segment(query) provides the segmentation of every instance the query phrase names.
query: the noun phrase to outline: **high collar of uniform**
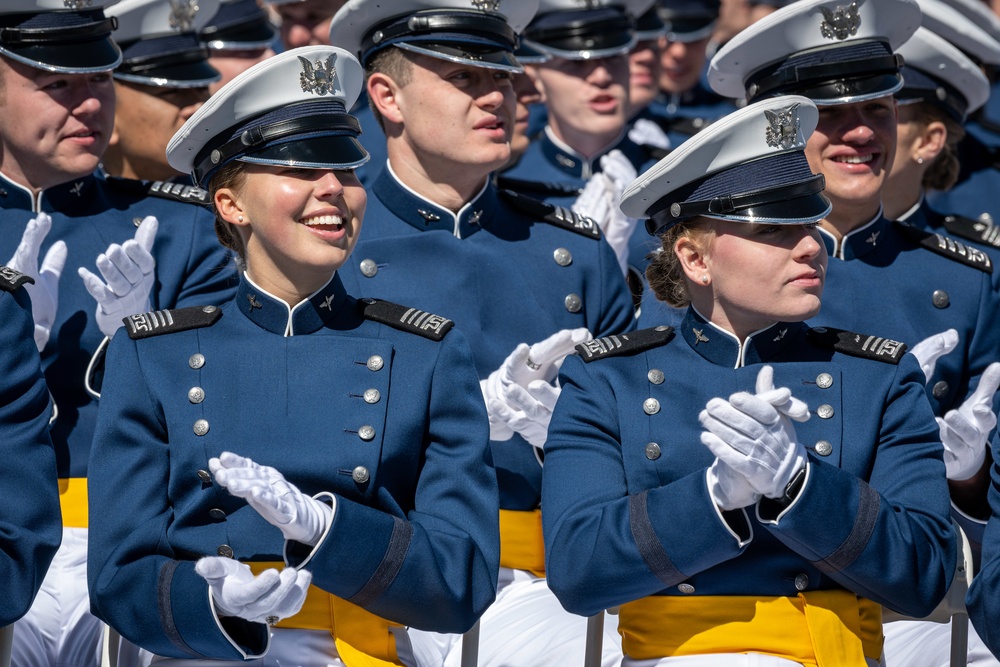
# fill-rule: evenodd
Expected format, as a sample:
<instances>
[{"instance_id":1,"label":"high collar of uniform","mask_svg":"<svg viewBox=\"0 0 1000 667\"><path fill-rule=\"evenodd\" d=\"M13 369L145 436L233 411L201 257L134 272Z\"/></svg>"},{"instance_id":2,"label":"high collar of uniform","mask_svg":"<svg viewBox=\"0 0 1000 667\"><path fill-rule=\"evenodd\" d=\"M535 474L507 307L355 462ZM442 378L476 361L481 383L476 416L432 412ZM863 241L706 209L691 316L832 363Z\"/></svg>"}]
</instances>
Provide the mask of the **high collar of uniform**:
<instances>
[{"instance_id":1,"label":"high collar of uniform","mask_svg":"<svg viewBox=\"0 0 1000 667\"><path fill-rule=\"evenodd\" d=\"M691 305L687 311L680 327L680 333L694 351L713 364L734 368L771 361L778 356L780 352L801 334L806 327L801 323L791 323L779 322L751 334L741 343L735 335L718 327L710 322Z\"/></svg>"},{"instance_id":2,"label":"high collar of uniform","mask_svg":"<svg viewBox=\"0 0 1000 667\"><path fill-rule=\"evenodd\" d=\"M585 157L557 138L550 127L546 126L545 130L539 139L542 151L548 161L568 175L577 178L589 179L595 173L601 171L599 159L615 148L623 148L627 140L624 134L596 155L589 158Z\"/></svg>"},{"instance_id":3,"label":"high collar of uniform","mask_svg":"<svg viewBox=\"0 0 1000 667\"><path fill-rule=\"evenodd\" d=\"M0 173L0 205L4 208L24 209L34 211L65 211L72 214L73 209L90 196L96 187L97 175L91 174L63 183L41 191L37 194Z\"/></svg>"},{"instance_id":4,"label":"high collar of uniform","mask_svg":"<svg viewBox=\"0 0 1000 667\"><path fill-rule=\"evenodd\" d=\"M237 307L248 319L261 328L273 333L284 336L300 335L312 333L323 327L343 306L349 298L338 276L334 274L327 284L304 300L293 306L274 296L258 286L244 273L239 284L235 298Z\"/></svg>"},{"instance_id":5,"label":"high collar of uniform","mask_svg":"<svg viewBox=\"0 0 1000 667\"><path fill-rule=\"evenodd\" d=\"M889 221L883 216L880 208L878 215L866 224L851 231L838 241L832 234L820 227L821 234L830 257L834 257L845 260L849 260L863 257L875 251L879 244L883 242L888 234L887 229L890 225Z\"/></svg>"},{"instance_id":6,"label":"high collar of uniform","mask_svg":"<svg viewBox=\"0 0 1000 667\"><path fill-rule=\"evenodd\" d=\"M399 181L387 162L387 167L381 172L372 185L372 190L386 208L399 218L419 231L446 231L464 239L489 224L498 205L496 192L489 179L480 192L467 203L456 213L434 202L423 197Z\"/></svg>"}]
</instances>

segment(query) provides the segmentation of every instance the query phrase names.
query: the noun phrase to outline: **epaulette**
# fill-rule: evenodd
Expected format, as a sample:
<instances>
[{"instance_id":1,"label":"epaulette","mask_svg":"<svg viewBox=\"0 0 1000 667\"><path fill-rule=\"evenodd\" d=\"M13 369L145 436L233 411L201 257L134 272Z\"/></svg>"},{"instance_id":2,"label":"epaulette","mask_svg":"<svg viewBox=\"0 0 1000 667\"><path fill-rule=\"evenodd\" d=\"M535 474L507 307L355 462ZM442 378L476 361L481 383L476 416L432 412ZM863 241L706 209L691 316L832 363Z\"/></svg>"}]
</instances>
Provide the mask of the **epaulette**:
<instances>
[{"instance_id":1,"label":"epaulette","mask_svg":"<svg viewBox=\"0 0 1000 667\"><path fill-rule=\"evenodd\" d=\"M497 188L503 190L511 190L522 193L529 193L533 195L542 197L565 196L577 196L582 193L583 188L565 183L546 181L533 181L501 175L496 175L495 180Z\"/></svg>"},{"instance_id":2,"label":"epaulette","mask_svg":"<svg viewBox=\"0 0 1000 667\"><path fill-rule=\"evenodd\" d=\"M377 299L365 298L358 301L359 307L364 318L384 324L399 330L410 332L435 341L441 341L454 325L452 320L414 308L408 307Z\"/></svg>"},{"instance_id":3,"label":"epaulette","mask_svg":"<svg viewBox=\"0 0 1000 667\"><path fill-rule=\"evenodd\" d=\"M907 344L878 336L854 333L844 330L828 327L816 327L810 329L807 333L808 338L813 342L824 347L831 348L839 352L853 356L865 358L897 365L907 349Z\"/></svg>"},{"instance_id":4,"label":"epaulette","mask_svg":"<svg viewBox=\"0 0 1000 667\"><path fill-rule=\"evenodd\" d=\"M114 187L131 191L142 195L206 206L210 204L210 196L208 191L194 185L168 182L164 181L150 181L116 177L107 177L107 182Z\"/></svg>"},{"instance_id":5,"label":"epaulette","mask_svg":"<svg viewBox=\"0 0 1000 667\"><path fill-rule=\"evenodd\" d=\"M989 274L993 273L993 267L990 258L981 250L941 234L920 229L904 221L897 220L894 223L904 236L924 247L936 253Z\"/></svg>"},{"instance_id":6,"label":"epaulette","mask_svg":"<svg viewBox=\"0 0 1000 667\"><path fill-rule=\"evenodd\" d=\"M130 339L138 339L211 326L220 319L222 312L217 306L198 306L178 309L153 311L129 316L123 319Z\"/></svg>"},{"instance_id":7,"label":"epaulette","mask_svg":"<svg viewBox=\"0 0 1000 667\"><path fill-rule=\"evenodd\" d=\"M668 343L674 336L674 328L669 326L658 326L654 328L643 329L625 334L613 335L594 339L576 346L577 353L587 363L599 359L636 354Z\"/></svg>"},{"instance_id":8,"label":"epaulette","mask_svg":"<svg viewBox=\"0 0 1000 667\"><path fill-rule=\"evenodd\" d=\"M1000 227L989 220L978 220L958 215L946 215L943 220L944 227L951 234L975 242L1000 248Z\"/></svg>"},{"instance_id":9,"label":"epaulette","mask_svg":"<svg viewBox=\"0 0 1000 667\"><path fill-rule=\"evenodd\" d=\"M569 209L525 196L511 190L500 190L501 195L516 208L534 218L556 226L561 227L596 240L601 238L601 232L599 227L593 219L573 212Z\"/></svg>"},{"instance_id":10,"label":"epaulette","mask_svg":"<svg viewBox=\"0 0 1000 667\"><path fill-rule=\"evenodd\" d=\"M13 292L26 283L35 283L34 279L27 275L5 266L0 265L0 290L7 292Z\"/></svg>"}]
</instances>

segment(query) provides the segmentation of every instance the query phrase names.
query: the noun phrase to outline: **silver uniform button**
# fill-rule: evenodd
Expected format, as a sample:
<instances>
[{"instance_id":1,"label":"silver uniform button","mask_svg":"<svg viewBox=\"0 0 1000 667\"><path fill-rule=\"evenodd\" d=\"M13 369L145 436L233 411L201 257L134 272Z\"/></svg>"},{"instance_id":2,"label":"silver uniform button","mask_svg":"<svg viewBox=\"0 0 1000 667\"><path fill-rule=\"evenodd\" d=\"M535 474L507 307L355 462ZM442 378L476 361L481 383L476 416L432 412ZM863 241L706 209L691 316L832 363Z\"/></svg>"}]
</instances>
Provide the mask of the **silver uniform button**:
<instances>
[{"instance_id":1,"label":"silver uniform button","mask_svg":"<svg viewBox=\"0 0 1000 667\"><path fill-rule=\"evenodd\" d=\"M669 327L664 325L660 325L660 326L655 327L655 331L659 332L666 331Z\"/></svg>"},{"instance_id":2,"label":"silver uniform button","mask_svg":"<svg viewBox=\"0 0 1000 667\"><path fill-rule=\"evenodd\" d=\"M947 382L942 380L934 384L932 391L932 395L936 398L941 398L945 396L948 392L949 386Z\"/></svg>"},{"instance_id":3,"label":"silver uniform button","mask_svg":"<svg viewBox=\"0 0 1000 667\"><path fill-rule=\"evenodd\" d=\"M818 440L814 448L817 454L824 457L829 456L832 452L832 444L825 440Z\"/></svg>"},{"instance_id":4,"label":"silver uniform button","mask_svg":"<svg viewBox=\"0 0 1000 667\"><path fill-rule=\"evenodd\" d=\"M369 472L367 468L363 466L358 466L353 469L352 474L352 478L356 484L363 484L369 480Z\"/></svg>"},{"instance_id":5,"label":"silver uniform button","mask_svg":"<svg viewBox=\"0 0 1000 667\"><path fill-rule=\"evenodd\" d=\"M202 436L208 433L209 429L209 422L204 419L199 419L194 423L193 428L194 433L199 436Z\"/></svg>"},{"instance_id":6,"label":"silver uniform button","mask_svg":"<svg viewBox=\"0 0 1000 667\"><path fill-rule=\"evenodd\" d=\"M369 357L366 363L367 368L372 371L378 371L382 369L384 365L384 361L382 357L378 355L373 355Z\"/></svg>"},{"instance_id":7,"label":"silver uniform button","mask_svg":"<svg viewBox=\"0 0 1000 667\"><path fill-rule=\"evenodd\" d=\"M661 370L657 369L651 369L647 374L648 381L653 384L658 385L663 383L665 378L664 374Z\"/></svg>"},{"instance_id":8,"label":"silver uniform button","mask_svg":"<svg viewBox=\"0 0 1000 667\"><path fill-rule=\"evenodd\" d=\"M833 377L828 373L823 372L819 374L816 379L816 382L819 387L825 389L831 387L833 384Z\"/></svg>"},{"instance_id":9,"label":"silver uniform button","mask_svg":"<svg viewBox=\"0 0 1000 667\"><path fill-rule=\"evenodd\" d=\"M809 582L809 577L804 573L796 576L794 580L794 585L797 591L804 591L808 588Z\"/></svg>"},{"instance_id":10,"label":"silver uniform button","mask_svg":"<svg viewBox=\"0 0 1000 667\"><path fill-rule=\"evenodd\" d=\"M660 458L661 454L661 449L659 445L654 442L650 442L645 447L645 454L648 460L654 461Z\"/></svg>"},{"instance_id":11,"label":"silver uniform button","mask_svg":"<svg viewBox=\"0 0 1000 667\"><path fill-rule=\"evenodd\" d=\"M821 404L817 409L817 414L820 418L825 419L829 419L834 416L835 412L834 408L828 404Z\"/></svg>"},{"instance_id":12,"label":"silver uniform button","mask_svg":"<svg viewBox=\"0 0 1000 667\"><path fill-rule=\"evenodd\" d=\"M643 404L643 408L644 412L648 415L653 415L659 412L660 408L660 404L658 400L654 398L647 398Z\"/></svg>"},{"instance_id":13,"label":"silver uniform button","mask_svg":"<svg viewBox=\"0 0 1000 667\"><path fill-rule=\"evenodd\" d=\"M364 425L359 429L358 434L362 440L367 442L372 440L375 438L376 432L372 426L368 425Z\"/></svg>"},{"instance_id":14,"label":"silver uniform button","mask_svg":"<svg viewBox=\"0 0 1000 667\"><path fill-rule=\"evenodd\" d=\"M196 404L202 403L205 397L205 393L203 389L199 387L192 387L188 393L188 398L191 403Z\"/></svg>"},{"instance_id":15,"label":"silver uniform button","mask_svg":"<svg viewBox=\"0 0 1000 667\"><path fill-rule=\"evenodd\" d=\"M214 313L217 309L217 307L212 305L208 305L210 306L206 306L202 309L204 313L209 314Z\"/></svg>"},{"instance_id":16,"label":"silver uniform button","mask_svg":"<svg viewBox=\"0 0 1000 667\"><path fill-rule=\"evenodd\" d=\"M580 311L582 307L582 301L578 294L571 293L565 297L564 303L567 310L572 313L575 313Z\"/></svg>"},{"instance_id":17,"label":"silver uniform button","mask_svg":"<svg viewBox=\"0 0 1000 667\"><path fill-rule=\"evenodd\" d=\"M691 594L695 592L695 587L688 583L683 583L678 585L679 592L686 594Z\"/></svg>"},{"instance_id":18,"label":"silver uniform button","mask_svg":"<svg viewBox=\"0 0 1000 667\"><path fill-rule=\"evenodd\" d=\"M365 277L372 278L378 273L378 267L375 261L371 259L365 259L360 262L360 271Z\"/></svg>"},{"instance_id":19,"label":"silver uniform button","mask_svg":"<svg viewBox=\"0 0 1000 667\"><path fill-rule=\"evenodd\" d=\"M189 358L189 366L193 369L199 369L203 367L205 363L205 357L200 353L196 353Z\"/></svg>"},{"instance_id":20,"label":"silver uniform button","mask_svg":"<svg viewBox=\"0 0 1000 667\"><path fill-rule=\"evenodd\" d=\"M212 483L213 479L211 474L206 470L201 469L196 472L201 482L206 483Z\"/></svg>"},{"instance_id":21,"label":"silver uniform button","mask_svg":"<svg viewBox=\"0 0 1000 667\"><path fill-rule=\"evenodd\" d=\"M224 544L217 547L217 555L222 557L229 558L233 558L234 553L232 549L229 545Z\"/></svg>"},{"instance_id":22,"label":"silver uniform button","mask_svg":"<svg viewBox=\"0 0 1000 667\"><path fill-rule=\"evenodd\" d=\"M218 520L224 519L226 517L226 513L221 509L217 508L214 508L208 511L211 518Z\"/></svg>"},{"instance_id":23,"label":"silver uniform button","mask_svg":"<svg viewBox=\"0 0 1000 667\"><path fill-rule=\"evenodd\" d=\"M560 266L564 267L570 265L572 262L572 254L568 249L559 247L554 251L553 256L556 263Z\"/></svg>"},{"instance_id":24,"label":"silver uniform button","mask_svg":"<svg viewBox=\"0 0 1000 667\"><path fill-rule=\"evenodd\" d=\"M932 295L932 303L936 308L943 309L949 306L950 302L950 298L947 292L943 290L935 290Z\"/></svg>"},{"instance_id":25,"label":"silver uniform button","mask_svg":"<svg viewBox=\"0 0 1000 667\"><path fill-rule=\"evenodd\" d=\"M379 390L373 388L369 388L364 392L363 397L364 401L369 404L374 404L379 402L381 396Z\"/></svg>"}]
</instances>

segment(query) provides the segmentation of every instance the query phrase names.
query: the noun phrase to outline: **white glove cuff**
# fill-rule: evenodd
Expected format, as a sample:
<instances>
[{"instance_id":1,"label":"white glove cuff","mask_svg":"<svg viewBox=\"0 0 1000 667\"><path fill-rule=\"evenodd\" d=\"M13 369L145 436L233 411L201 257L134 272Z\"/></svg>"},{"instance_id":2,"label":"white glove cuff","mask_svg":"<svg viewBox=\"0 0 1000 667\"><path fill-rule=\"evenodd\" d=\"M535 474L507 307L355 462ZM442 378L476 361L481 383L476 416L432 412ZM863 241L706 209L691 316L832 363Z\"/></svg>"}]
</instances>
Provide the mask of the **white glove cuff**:
<instances>
[{"instance_id":1,"label":"white glove cuff","mask_svg":"<svg viewBox=\"0 0 1000 667\"><path fill-rule=\"evenodd\" d=\"M311 559L325 541L331 529L336 514L337 504L337 496L330 492L322 492L311 497L317 504L322 506L321 516L325 517L323 526L315 543L309 544L312 548L304 559L293 566L297 569L303 568ZM290 544L297 544L286 539L283 550L283 559L286 566L290 566L289 549Z\"/></svg>"},{"instance_id":2,"label":"white glove cuff","mask_svg":"<svg viewBox=\"0 0 1000 667\"><path fill-rule=\"evenodd\" d=\"M946 475L947 479L955 481L964 481L969 479L976 475L982 467L985 460L987 442L982 444L984 445L973 449L973 458L967 460L963 457L958 457L951 455L946 451L944 456L944 460L946 467Z\"/></svg>"}]
</instances>

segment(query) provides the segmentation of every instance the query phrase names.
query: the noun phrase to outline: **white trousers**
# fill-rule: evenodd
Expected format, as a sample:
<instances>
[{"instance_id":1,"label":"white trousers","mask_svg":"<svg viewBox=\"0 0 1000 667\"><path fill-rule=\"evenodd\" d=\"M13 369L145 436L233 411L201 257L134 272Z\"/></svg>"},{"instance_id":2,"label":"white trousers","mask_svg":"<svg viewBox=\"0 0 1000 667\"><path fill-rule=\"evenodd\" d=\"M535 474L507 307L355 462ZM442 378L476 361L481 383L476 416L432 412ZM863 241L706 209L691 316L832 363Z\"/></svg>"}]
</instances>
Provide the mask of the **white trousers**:
<instances>
[{"instance_id":1,"label":"white trousers","mask_svg":"<svg viewBox=\"0 0 1000 667\"><path fill-rule=\"evenodd\" d=\"M884 626L885 639L884 652L884 660L886 667L949 667L950 661L951 623L936 623L925 621L906 621L888 622ZM968 642L968 666L973 667L1000 667L1000 662L988 650L970 622Z\"/></svg>"},{"instance_id":2,"label":"white trousers","mask_svg":"<svg viewBox=\"0 0 1000 667\"><path fill-rule=\"evenodd\" d=\"M83 528L63 528L62 542L44 578L39 592L27 614L14 624L14 638L12 648L12 667L97 667L99 660L98 646L103 628L102 623L90 613L86 571L87 557L87 530Z\"/></svg>"},{"instance_id":3,"label":"white trousers","mask_svg":"<svg viewBox=\"0 0 1000 667\"><path fill-rule=\"evenodd\" d=\"M265 656L256 660L242 661L167 658L155 655L122 639L119 648L119 667L344 667L344 663L339 659L334 642L329 632L312 630L282 629L272 629L270 648ZM404 663L412 666L416 664L410 650L406 631L400 628L396 633L397 652Z\"/></svg>"},{"instance_id":4,"label":"white trousers","mask_svg":"<svg viewBox=\"0 0 1000 667\"><path fill-rule=\"evenodd\" d=\"M685 656L646 660L634 660L626 658L621 662L621 667L786 667L801 667L801 663L777 657L753 653L744 654L715 654L692 656ZM881 663L866 658L867 667L878 667ZM862 667L845 665L841 667Z\"/></svg>"},{"instance_id":5,"label":"white trousers","mask_svg":"<svg viewBox=\"0 0 1000 667\"><path fill-rule=\"evenodd\" d=\"M501 568L497 598L480 620L479 667L574 667L584 665L587 618L571 614L564 610L543 579L524 571ZM416 654L418 645L423 647L422 656L432 655L430 647L435 646L442 652L436 667L460 667L463 637L456 635L442 635L411 630L411 638ZM621 639L617 632L617 616L607 615L605 621L602 667L618 667L622 658ZM430 663L418 659L419 667L435 667Z\"/></svg>"}]
</instances>

